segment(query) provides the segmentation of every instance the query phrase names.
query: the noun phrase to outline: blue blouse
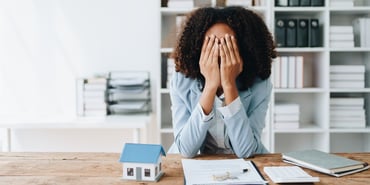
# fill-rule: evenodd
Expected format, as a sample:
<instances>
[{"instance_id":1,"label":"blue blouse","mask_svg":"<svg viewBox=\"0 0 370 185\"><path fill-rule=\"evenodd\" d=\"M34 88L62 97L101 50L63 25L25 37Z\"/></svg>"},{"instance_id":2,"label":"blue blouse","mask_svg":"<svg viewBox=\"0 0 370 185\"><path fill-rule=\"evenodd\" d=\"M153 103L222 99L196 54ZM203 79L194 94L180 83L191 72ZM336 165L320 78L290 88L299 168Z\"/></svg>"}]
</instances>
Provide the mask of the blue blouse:
<instances>
[{"instance_id":1,"label":"blue blouse","mask_svg":"<svg viewBox=\"0 0 370 185\"><path fill-rule=\"evenodd\" d=\"M257 78L254 83L249 89L239 92L239 97L226 107L222 107L225 111L220 111L225 127L225 145L231 148L223 148L218 146L216 141L210 133L211 124L216 124L217 119L215 119L211 116L205 116L199 102L201 94L198 81L193 79L187 78L181 73L177 72L172 75L170 87L171 106L174 134L174 143L171 147L168 153L180 153L185 157L194 157L198 152L206 154L233 153L240 157L246 158L255 154L268 152L261 142L261 135L262 131L265 126L265 119L270 99L272 87L270 79L264 80Z\"/></svg>"}]
</instances>

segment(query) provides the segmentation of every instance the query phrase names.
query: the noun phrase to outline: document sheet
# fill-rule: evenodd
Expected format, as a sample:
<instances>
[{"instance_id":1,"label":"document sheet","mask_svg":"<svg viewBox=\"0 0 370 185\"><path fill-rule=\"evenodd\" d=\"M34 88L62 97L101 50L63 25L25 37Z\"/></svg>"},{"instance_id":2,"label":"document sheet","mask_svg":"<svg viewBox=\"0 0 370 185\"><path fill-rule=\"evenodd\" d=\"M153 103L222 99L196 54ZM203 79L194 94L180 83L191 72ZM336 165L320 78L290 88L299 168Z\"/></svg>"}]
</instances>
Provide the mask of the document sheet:
<instances>
[{"instance_id":1,"label":"document sheet","mask_svg":"<svg viewBox=\"0 0 370 185\"><path fill-rule=\"evenodd\" d=\"M254 165L252 161L247 161L243 159L236 159L214 160L206 160L186 159L182 159L182 163L185 177L186 185L207 184L265 184L267 183L260 174Z\"/></svg>"}]
</instances>

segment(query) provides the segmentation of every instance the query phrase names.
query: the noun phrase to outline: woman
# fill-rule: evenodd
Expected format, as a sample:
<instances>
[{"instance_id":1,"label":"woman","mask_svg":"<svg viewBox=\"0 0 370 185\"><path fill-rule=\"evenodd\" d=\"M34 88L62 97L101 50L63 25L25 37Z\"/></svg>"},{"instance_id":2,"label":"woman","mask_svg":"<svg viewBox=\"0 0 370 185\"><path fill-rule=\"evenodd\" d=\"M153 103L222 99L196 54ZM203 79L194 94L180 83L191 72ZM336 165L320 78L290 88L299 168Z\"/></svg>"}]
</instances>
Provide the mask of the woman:
<instances>
[{"instance_id":1,"label":"woman","mask_svg":"<svg viewBox=\"0 0 370 185\"><path fill-rule=\"evenodd\" d=\"M266 149L261 142L261 133L265 125L265 118L270 98L272 86L269 77L271 73L271 60L277 56L271 34L262 19L255 13L242 7L227 7L225 8L200 8L190 13L185 21L183 29L179 37L173 56L175 60L176 71L173 75L170 88L171 106L175 141L168 153L179 152L185 157L194 157L198 152L206 154L235 154L239 157L248 157L257 153L267 153Z\"/></svg>"}]
</instances>

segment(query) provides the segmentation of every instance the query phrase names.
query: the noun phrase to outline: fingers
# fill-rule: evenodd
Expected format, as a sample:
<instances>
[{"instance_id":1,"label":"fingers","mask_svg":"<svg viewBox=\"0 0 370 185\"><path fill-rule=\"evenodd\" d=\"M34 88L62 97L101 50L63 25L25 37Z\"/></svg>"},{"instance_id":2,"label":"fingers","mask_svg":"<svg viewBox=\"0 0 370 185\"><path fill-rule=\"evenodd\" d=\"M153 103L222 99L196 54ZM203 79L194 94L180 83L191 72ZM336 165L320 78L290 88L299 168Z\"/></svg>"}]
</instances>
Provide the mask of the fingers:
<instances>
[{"instance_id":1,"label":"fingers","mask_svg":"<svg viewBox=\"0 0 370 185\"><path fill-rule=\"evenodd\" d=\"M233 49L235 56L238 56L239 54L239 50L237 45L237 41L234 36L231 36L231 44L232 42Z\"/></svg>"},{"instance_id":2,"label":"fingers","mask_svg":"<svg viewBox=\"0 0 370 185\"><path fill-rule=\"evenodd\" d=\"M206 48L210 39L210 37L206 36L203 43L201 51L200 60L201 62L204 58L204 54L205 55Z\"/></svg>"},{"instance_id":3,"label":"fingers","mask_svg":"<svg viewBox=\"0 0 370 185\"><path fill-rule=\"evenodd\" d=\"M221 44L225 41L222 41L225 39L221 39L221 43L219 46L219 50L221 61L221 63L225 61L226 60L226 56L224 48L224 44Z\"/></svg>"},{"instance_id":4,"label":"fingers","mask_svg":"<svg viewBox=\"0 0 370 185\"><path fill-rule=\"evenodd\" d=\"M218 39L216 37L213 50L212 59L212 63L216 63L217 65L218 61L219 51Z\"/></svg>"},{"instance_id":5,"label":"fingers","mask_svg":"<svg viewBox=\"0 0 370 185\"><path fill-rule=\"evenodd\" d=\"M237 45L233 44L231 37L234 37L232 36L231 36L227 34L225 36L226 46L229 52L228 55L229 58L231 63L235 63L237 62L236 59L236 54L234 48Z\"/></svg>"},{"instance_id":6,"label":"fingers","mask_svg":"<svg viewBox=\"0 0 370 185\"><path fill-rule=\"evenodd\" d=\"M201 54L200 59L201 63L203 60L204 62L209 60L210 56L211 58L213 53L214 44L217 38L216 39L215 35L210 35L212 36L206 36L205 40L202 47L202 51Z\"/></svg>"}]
</instances>

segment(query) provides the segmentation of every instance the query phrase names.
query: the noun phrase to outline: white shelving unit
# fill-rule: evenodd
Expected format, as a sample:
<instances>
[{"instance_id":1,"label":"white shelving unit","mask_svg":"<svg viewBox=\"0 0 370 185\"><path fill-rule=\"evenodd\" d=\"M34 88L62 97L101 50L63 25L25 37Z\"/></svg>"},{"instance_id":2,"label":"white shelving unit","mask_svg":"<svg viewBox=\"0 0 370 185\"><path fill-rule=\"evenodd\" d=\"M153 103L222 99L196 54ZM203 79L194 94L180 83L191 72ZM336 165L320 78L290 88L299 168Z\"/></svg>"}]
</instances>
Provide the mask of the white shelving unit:
<instances>
[{"instance_id":1,"label":"white shelving unit","mask_svg":"<svg viewBox=\"0 0 370 185\"><path fill-rule=\"evenodd\" d=\"M319 20L322 37L322 46L318 47L288 48L277 48L278 54L282 56L304 56L304 88L293 88L289 89L285 88L274 88L272 93L271 102L267 117L266 126L263 132L262 138L265 145L271 152L283 152L307 148L313 148L322 150L328 152L370 152L370 79L370 48L355 47L351 48L331 48L329 42L329 29L330 25L352 25L352 20L358 17L370 17L370 1L362 0L354 0L354 7L330 7L330 0L325 0L323 7L275 7L272 1L266 1L265 6L259 7L249 7L261 14L266 22L272 33L274 33L275 18L281 17L288 18L315 18ZM190 9L173 9L162 7L160 8L161 20L161 63L159 71L165 72L160 77L163 82L158 86L158 104L157 104L160 141L167 150L173 141L173 135L170 105L169 91L165 85L166 72L163 69L167 70L167 58L173 50L175 39L170 33L174 30L176 25L175 21L177 15L182 15L192 10ZM330 109L329 102L331 97L362 97L365 99L366 119L366 128L330 128ZM357 89L344 89L330 88L329 69L330 65L337 65L339 64L360 64L365 65L365 88ZM274 129L273 124L274 105L278 102L288 102L300 104L300 127L297 129Z\"/></svg>"}]
</instances>

